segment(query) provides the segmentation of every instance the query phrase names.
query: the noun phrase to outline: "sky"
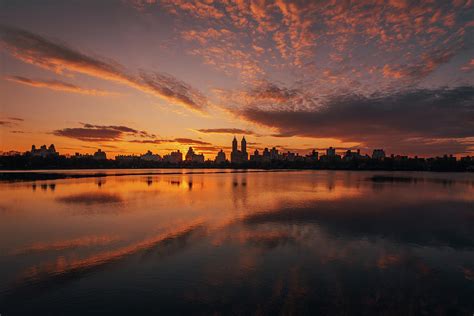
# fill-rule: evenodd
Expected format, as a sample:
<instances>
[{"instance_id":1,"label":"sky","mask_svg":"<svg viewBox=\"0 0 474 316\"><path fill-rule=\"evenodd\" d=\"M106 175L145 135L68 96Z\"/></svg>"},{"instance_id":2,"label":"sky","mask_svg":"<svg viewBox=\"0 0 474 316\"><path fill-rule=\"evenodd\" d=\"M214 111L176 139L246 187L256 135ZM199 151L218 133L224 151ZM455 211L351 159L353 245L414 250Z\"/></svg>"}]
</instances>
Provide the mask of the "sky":
<instances>
[{"instance_id":1,"label":"sky","mask_svg":"<svg viewBox=\"0 0 474 316\"><path fill-rule=\"evenodd\" d=\"M283 151L294 151L303 154L333 146L340 151L358 148L369 154L376 148L383 148L389 154L428 156L451 154L458 156L473 155L474 148L474 0L412 0L339 1L235 0L122 0L82 1L40 0L30 1L0 0L0 151L28 151L32 145L54 144L61 154L91 153L100 148L111 157L121 154L141 154L149 150L162 155L177 149L184 151L190 146L212 160L220 148L229 153L233 137L246 137L249 151L275 146Z\"/></svg>"}]
</instances>

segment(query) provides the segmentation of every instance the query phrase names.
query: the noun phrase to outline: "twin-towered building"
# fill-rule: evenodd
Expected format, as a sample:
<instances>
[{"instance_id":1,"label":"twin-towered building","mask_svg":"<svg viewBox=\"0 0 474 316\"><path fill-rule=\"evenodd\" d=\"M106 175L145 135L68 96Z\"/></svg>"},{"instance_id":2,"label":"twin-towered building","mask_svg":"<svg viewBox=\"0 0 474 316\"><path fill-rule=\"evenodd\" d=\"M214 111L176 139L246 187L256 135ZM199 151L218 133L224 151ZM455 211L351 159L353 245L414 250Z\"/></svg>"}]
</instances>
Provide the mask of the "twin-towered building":
<instances>
[{"instance_id":1,"label":"twin-towered building","mask_svg":"<svg viewBox=\"0 0 474 316\"><path fill-rule=\"evenodd\" d=\"M289 161L291 162L304 161L308 162L342 160L359 160L370 159L381 160L385 159L386 155L384 149L374 149L371 157L367 155L362 155L359 149L355 152L348 149L342 157L336 153L336 148L330 147L326 150L325 155L319 156L316 150L306 156L302 156L297 153L288 152L286 153L281 153L274 147L270 149L265 148L261 154L257 149L249 158L245 136L241 139L240 151L238 146L238 142L235 135L232 142L232 148L230 160L232 164L242 164L247 162L262 163L268 163L272 161ZM205 163L205 158L203 154L197 154L190 146L184 158L182 153L178 150L162 157L149 151L142 155L119 155L115 157L115 160L124 162L138 160L154 162L165 162L173 164L188 163ZM45 144L39 148L33 145L31 151L24 153L33 157L58 157L59 154L52 143L48 148ZM107 160L106 153L100 149L93 154L81 154L77 153L70 158L91 158L97 160ZM219 164L227 163L226 153L221 149L217 154L214 163Z\"/></svg>"},{"instance_id":2,"label":"twin-towered building","mask_svg":"<svg viewBox=\"0 0 474 316\"><path fill-rule=\"evenodd\" d=\"M162 157L149 151L141 155L117 155L114 160L108 159L106 153L100 149L92 154L59 155L53 143L49 146L43 145L38 148L34 145L23 154L0 154L0 168L9 164L17 168L20 163L29 168L35 164L39 167L44 167L45 163L40 160L45 159L48 165L69 168L73 166L82 167L120 167L125 168L146 167L166 167L170 165L180 167L190 166L203 167L209 167L213 165L226 168L231 167L241 168L266 167L266 166L279 168L286 167L348 169L413 170L474 171L474 157L463 157L459 160L452 155L432 158L423 158L394 155L387 156L383 149L374 149L371 156L362 153L358 150L329 147L320 155L316 149L305 155L293 152L280 152L276 147L266 148L262 151L256 150L250 156L247 151L247 143L244 136L241 140L240 150L235 136L232 142L232 150L230 159L231 165L226 157L226 153L221 149L217 154L214 161L206 160L203 154L197 154L191 146L185 155L178 150L172 152ZM91 160L100 161L100 164L94 165ZM19 155L25 157L20 159Z\"/></svg>"},{"instance_id":3,"label":"twin-towered building","mask_svg":"<svg viewBox=\"0 0 474 316\"><path fill-rule=\"evenodd\" d=\"M238 145L237 140L234 135L234 138L232 143L231 162L234 163L243 163L248 161L247 144L244 136L242 139L241 142L241 150L238 150Z\"/></svg>"}]
</instances>

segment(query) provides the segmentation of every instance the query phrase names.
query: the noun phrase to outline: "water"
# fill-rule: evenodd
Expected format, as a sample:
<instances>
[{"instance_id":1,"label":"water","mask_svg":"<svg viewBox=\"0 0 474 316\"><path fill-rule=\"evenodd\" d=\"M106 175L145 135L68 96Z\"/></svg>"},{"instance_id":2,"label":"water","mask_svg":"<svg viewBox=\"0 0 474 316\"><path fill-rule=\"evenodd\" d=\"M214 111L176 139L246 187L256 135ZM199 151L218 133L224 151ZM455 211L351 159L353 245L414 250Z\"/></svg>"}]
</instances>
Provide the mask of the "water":
<instances>
[{"instance_id":1,"label":"water","mask_svg":"<svg viewBox=\"0 0 474 316\"><path fill-rule=\"evenodd\" d=\"M113 176L130 171L113 170L105 177L0 183L0 311L1 315L38 314L84 315L108 313L130 315L139 313L180 314L316 314L343 315L347 314L426 315L451 314L472 315L474 311L474 176L470 174L405 173L322 171L217 173L213 170L199 171L164 170L142 171L134 175Z\"/></svg>"}]
</instances>

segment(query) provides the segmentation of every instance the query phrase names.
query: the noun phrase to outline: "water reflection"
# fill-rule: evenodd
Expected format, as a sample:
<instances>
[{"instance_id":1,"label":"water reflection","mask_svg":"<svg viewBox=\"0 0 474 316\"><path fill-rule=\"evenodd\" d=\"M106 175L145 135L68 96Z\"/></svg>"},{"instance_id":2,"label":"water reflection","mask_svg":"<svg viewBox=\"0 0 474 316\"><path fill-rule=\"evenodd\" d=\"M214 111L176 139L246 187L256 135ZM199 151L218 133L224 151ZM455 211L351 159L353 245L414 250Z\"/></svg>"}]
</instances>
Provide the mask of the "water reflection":
<instances>
[{"instance_id":1,"label":"water reflection","mask_svg":"<svg viewBox=\"0 0 474 316\"><path fill-rule=\"evenodd\" d=\"M105 186L106 180L104 178L97 178L96 177L95 182L98 188L101 188L104 184Z\"/></svg>"},{"instance_id":2,"label":"water reflection","mask_svg":"<svg viewBox=\"0 0 474 316\"><path fill-rule=\"evenodd\" d=\"M314 223L319 225L325 231L332 234L336 237L344 236L344 238L381 238L395 242L412 243L422 246L435 246L440 247L447 246L455 248L474 248L474 224L473 203L466 201L449 202L443 201L435 201L399 202L399 200L373 199L369 201L363 198L339 200L336 206L333 201L318 201L314 203L308 203L303 207L295 207L286 204L274 211L252 213L244 217L244 223L252 225L270 224L274 223L297 224Z\"/></svg>"},{"instance_id":3,"label":"water reflection","mask_svg":"<svg viewBox=\"0 0 474 316\"><path fill-rule=\"evenodd\" d=\"M37 252L57 251L61 251L67 249L73 249L82 247L101 246L108 245L121 239L117 236L109 236L106 235L102 236L86 236L70 240L63 240L51 242L36 242L23 248L20 248L11 253L15 255L29 254Z\"/></svg>"},{"instance_id":4,"label":"water reflection","mask_svg":"<svg viewBox=\"0 0 474 316\"><path fill-rule=\"evenodd\" d=\"M207 170L204 174L182 174L124 175L119 177L62 179L33 182L0 183L1 212L0 221L0 308L7 314L49 313L54 314L114 313L125 314L155 311L162 314L211 313L256 314L346 314L355 312L362 314L471 314L474 308L474 190L472 175L462 174L339 172L213 173Z\"/></svg>"},{"instance_id":5,"label":"water reflection","mask_svg":"<svg viewBox=\"0 0 474 316\"><path fill-rule=\"evenodd\" d=\"M122 197L118 194L114 193L102 192L84 192L82 193L74 194L58 197L56 200L62 203L71 204L82 204L87 205L100 204L119 203L123 201Z\"/></svg>"}]
</instances>

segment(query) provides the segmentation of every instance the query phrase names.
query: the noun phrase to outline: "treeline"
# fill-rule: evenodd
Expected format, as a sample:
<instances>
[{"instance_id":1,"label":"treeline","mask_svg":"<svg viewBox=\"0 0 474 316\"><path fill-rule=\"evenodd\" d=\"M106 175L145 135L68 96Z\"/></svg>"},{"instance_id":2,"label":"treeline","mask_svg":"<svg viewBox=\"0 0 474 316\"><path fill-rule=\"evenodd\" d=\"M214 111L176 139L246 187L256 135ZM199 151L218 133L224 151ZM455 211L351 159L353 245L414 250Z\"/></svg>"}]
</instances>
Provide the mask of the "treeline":
<instances>
[{"instance_id":1,"label":"treeline","mask_svg":"<svg viewBox=\"0 0 474 316\"><path fill-rule=\"evenodd\" d=\"M416 171L451 171L455 172L470 171L474 171L474 158L470 158L466 157L459 160L453 157L423 158L397 158L389 157L382 160L374 159L353 159L349 160L341 159L321 159L313 161L299 161L277 160L262 162L250 161L240 164L234 164L227 162L217 164L211 161L207 161L203 163L197 163L183 162L175 164L167 162L146 161L141 159L121 160L98 160L91 157L83 158L69 158L65 156L39 157L34 157L26 155L18 155L14 156L0 156L0 169L7 170L61 169L117 169L122 168L126 169L151 168L222 168L245 169L321 169L344 170L383 170Z\"/></svg>"}]
</instances>

